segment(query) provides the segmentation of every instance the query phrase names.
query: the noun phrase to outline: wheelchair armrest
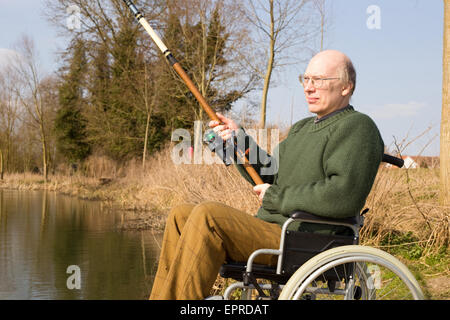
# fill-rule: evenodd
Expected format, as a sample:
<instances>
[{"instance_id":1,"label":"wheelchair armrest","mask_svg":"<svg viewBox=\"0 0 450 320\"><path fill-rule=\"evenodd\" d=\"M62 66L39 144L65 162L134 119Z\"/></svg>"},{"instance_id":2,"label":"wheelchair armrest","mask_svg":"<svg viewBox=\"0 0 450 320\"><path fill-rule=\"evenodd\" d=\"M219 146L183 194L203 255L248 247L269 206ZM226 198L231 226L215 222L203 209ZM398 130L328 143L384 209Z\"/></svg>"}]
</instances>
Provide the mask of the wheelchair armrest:
<instances>
[{"instance_id":1,"label":"wheelchair armrest","mask_svg":"<svg viewBox=\"0 0 450 320\"><path fill-rule=\"evenodd\" d=\"M358 225L359 221L357 216L346 218L338 219L318 216L307 212L301 211L294 211L290 216L292 219L306 222L322 224L327 224L338 225L351 226Z\"/></svg>"}]
</instances>

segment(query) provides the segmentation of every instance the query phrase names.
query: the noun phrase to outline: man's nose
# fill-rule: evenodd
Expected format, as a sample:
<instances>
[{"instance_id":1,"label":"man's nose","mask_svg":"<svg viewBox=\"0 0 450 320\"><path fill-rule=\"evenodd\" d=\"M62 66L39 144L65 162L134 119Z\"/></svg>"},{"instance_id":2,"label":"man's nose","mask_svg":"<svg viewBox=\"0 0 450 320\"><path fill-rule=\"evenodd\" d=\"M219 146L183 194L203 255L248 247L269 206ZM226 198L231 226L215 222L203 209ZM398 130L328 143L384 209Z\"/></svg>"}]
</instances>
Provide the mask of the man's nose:
<instances>
[{"instance_id":1,"label":"man's nose","mask_svg":"<svg viewBox=\"0 0 450 320\"><path fill-rule=\"evenodd\" d=\"M304 84L304 91L306 92L310 92L315 91L315 87L312 85L312 81L311 80L307 82L305 86Z\"/></svg>"}]
</instances>

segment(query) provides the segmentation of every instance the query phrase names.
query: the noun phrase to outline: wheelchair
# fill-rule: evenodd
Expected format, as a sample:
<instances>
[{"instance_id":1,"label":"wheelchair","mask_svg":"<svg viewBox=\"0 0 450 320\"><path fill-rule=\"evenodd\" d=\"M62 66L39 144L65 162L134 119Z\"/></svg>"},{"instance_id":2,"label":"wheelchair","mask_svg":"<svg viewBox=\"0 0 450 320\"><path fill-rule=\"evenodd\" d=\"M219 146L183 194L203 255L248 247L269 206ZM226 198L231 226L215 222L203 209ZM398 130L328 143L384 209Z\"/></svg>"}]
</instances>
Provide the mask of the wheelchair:
<instances>
[{"instance_id":1,"label":"wheelchair","mask_svg":"<svg viewBox=\"0 0 450 320\"><path fill-rule=\"evenodd\" d=\"M406 266L395 257L379 249L359 245L359 232L364 223L364 214L369 210L366 209L357 216L343 219L323 218L304 211L294 211L283 225L279 249L258 249L251 254L246 263L230 262L221 266L220 272L221 278L237 280L225 289L224 299L231 299L236 290L240 290L240 298L246 300L254 299L261 300L361 300L423 300L424 296L418 283ZM303 231L294 227L295 222L329 226L342 231L331 234ZM262 254L278 256L276 266L254 264L255 257ZM403 160L384 154L383 161L401 167Z\"/></svg>"}]
</instances>

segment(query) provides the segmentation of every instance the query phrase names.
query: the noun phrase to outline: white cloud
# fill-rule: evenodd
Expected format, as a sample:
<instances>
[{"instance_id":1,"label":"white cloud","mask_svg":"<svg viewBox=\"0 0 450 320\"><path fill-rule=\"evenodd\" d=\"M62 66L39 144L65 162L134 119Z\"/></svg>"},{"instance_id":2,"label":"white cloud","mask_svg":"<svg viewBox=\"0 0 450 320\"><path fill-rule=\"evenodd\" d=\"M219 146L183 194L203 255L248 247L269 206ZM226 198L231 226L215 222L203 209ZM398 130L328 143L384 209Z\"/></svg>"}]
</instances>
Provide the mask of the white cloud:
<instances>
[{"instance_id":1,"label":"white cloud","mask_svg":"<svg viewBox=\"0 0 450 320\"><path fill-rule=\"evenodd\" d=\"M399 117L412 117L418 115L420 111L427 107L427 103L411 101L407 103L391 103L379 106L372 107L367 113L375 119L391 119Z\"/></svg>"},{"instance_id":2,"label":"white cloud","mask_svg":"<svg viewBox=\"0 0 450 320\"><path fill-rule=\"evenodd\" d=\"M7 66L11 59L12 59L18 56L20 54L15 51L10 49L0 48L0 69L1 69L5 66Z\"/></svg>"}]
</instances>

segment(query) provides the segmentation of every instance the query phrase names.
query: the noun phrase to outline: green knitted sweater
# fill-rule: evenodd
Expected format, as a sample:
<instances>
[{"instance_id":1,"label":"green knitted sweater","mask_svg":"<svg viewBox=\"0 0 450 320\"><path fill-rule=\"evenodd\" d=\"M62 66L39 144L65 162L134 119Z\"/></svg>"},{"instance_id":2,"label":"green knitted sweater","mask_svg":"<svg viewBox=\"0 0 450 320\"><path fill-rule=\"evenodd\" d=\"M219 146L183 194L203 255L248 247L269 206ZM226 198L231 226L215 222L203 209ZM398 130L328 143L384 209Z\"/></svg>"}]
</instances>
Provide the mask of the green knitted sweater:
<instances>
[{"instance_id":1,"label":"green knitted sweater","mask_svg":"<svg viewBox=\"0 0 450 320\"><path fill-rule=\"evenodd\" d=\"M302 210L322 217L342 218L354 216L360 212L370 191L379 167L384 149L384 144L376 125L367 115L357 112L351 107L317 123L314 122L315 117L306 118L294 124L290 130L288 136L278 146L279 158L278 171L268 175L261 175L264 182L272 185L267 190L262 202L262 207L258 210L257 217L269 222L273 222L282 225L293 211ZM255 166L256 170L261 174L276 157L269 155L261 150L251 138L249 142L250 153L255 152L259 153L258 162ZM237 164L238 170L248 181L254 184L242 165ZM245 133L241 129L238 133L238 139Z\"/></svg>"}]
</instances>

